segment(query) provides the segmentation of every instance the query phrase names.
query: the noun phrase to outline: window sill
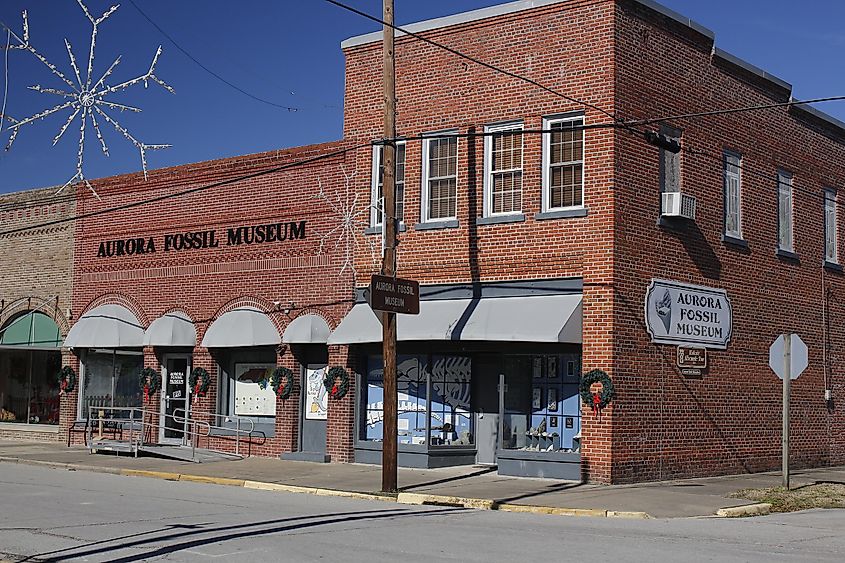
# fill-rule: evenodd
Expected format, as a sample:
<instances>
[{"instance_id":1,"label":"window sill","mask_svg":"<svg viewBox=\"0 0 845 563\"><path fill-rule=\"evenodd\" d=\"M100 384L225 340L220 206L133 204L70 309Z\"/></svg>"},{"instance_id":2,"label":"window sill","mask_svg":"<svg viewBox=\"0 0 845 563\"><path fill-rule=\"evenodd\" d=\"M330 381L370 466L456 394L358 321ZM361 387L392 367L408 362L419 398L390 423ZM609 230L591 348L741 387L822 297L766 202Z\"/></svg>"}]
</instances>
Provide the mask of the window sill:
<instances>
[{"instance_id":1,"label":"window sill","mask_svg":"<svg viewBox=\"0 0 845 563\"><path fill-rule=\"evenodd\" d=\"M457 228L459 227L459 221L456 219L452 219L448 220L442 220L419 223L414 225L414 230L418 231Z\"/></svg>"},{"instance_id":2,"label":"window sill","mask_svg":"<svg viewBox=\"0 0 845 563\"><path fill-rule=\"evenodd\" d=\"M574 208L572 209L565 209L542 212L537 213L533 216L535 220L545 220L565 218L569 218L586 217L588 214L588 208Z\"/></svg>"},{"instance_id":3,"label":"window sill","mask_svg":"<svg viewBox=\"0 0 845 563\"><path fill-rule=\"evenodd\" d=\"M36 423L28 424L24 422L2 422L0 425L0 430L27 432L37 433L38 432L58 434L59 432L59 424Z\"/></svg>"},{"instance_id":4,"label":"window sill","mask_svg":"<svg viewBox=\"0 0 845 563\"><path fill-rule=\"evenodd\" d=\"M798 254L792 251L780 248L777 248L775 252L777 257L789 260L796 262L801 262Z\"/></svg>"},{"instance_id":5,"label":"window sill","mask_svg":"<svg viewBox=\"0 0 845 563\"><path fill-rule=\"evenodd\" d=\"M826 270L838 273L843 273L843 266L840 264L835 262L831 262L827 260L823 261L823 266Z\"/></svg>"},{"instance_id":6,"label":"window sill","mask_svg":"<svg viewBox=\"0 0 845 563\"><path fill-rule=\"evenodd\" d=\"M382 233L382 228L381 224L376 226L373 226L365 228L364 235L376 235ZM398 229L398 232L406 232L407 228L403 221L401 222Z\"/></svg>"},{"instance_id":7,"label":"window sill","mask_svg":"<svg viewBox=\"0 0 845 563\"><path fill-rule=\"evenodd\" d=\"M722 234L721 240L725 245L729 245L745 249L749 249L749 244L745 239L739 238L734 237L726 234Z\"/></svg>"},{"instance_id":8,"label":"window sill","mask_svg":"<svg viewBox=\"0 0 845 563\"><path fill-rule=\"evenodd\" d=\"M520 213L519 214L497 215L496 216L480 217L476 218L476 225L487 225L511 223L525 222L526 218L524 214Z\"/></svg>"}]
</instances>

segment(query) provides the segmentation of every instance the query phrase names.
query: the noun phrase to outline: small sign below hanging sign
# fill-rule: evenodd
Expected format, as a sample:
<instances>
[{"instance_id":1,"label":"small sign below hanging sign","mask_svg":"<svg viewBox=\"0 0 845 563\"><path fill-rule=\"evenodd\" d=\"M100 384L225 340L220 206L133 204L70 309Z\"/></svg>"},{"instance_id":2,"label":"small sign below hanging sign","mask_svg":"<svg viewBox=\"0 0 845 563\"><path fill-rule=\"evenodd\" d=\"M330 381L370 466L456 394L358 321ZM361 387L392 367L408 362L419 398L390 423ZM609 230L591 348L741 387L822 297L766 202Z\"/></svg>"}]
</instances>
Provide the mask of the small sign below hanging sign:
<instances>
[{"instance_id":1,"label":"small sign below hanging sign","mask_svg":"<svg viewBox=\"0 0 845 563\"><path fill-rule=\"evenodd\" d=\"M678 346L677 351L677 364L679 368L700 369L705 369L708 367L707 356L707 351L705 348Z\"/></svg>"}]
</instances>

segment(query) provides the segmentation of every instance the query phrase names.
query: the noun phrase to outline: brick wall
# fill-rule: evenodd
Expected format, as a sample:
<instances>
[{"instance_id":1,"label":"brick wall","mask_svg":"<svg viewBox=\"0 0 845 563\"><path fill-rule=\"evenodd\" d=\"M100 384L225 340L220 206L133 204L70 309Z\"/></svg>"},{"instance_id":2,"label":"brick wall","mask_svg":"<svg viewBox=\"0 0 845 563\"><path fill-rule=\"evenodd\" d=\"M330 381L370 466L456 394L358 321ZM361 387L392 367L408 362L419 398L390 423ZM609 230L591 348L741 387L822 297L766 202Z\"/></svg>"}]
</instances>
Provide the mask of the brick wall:
<instances>
[{"instance_id":1,"label":"brick wall","mask_svg":"<svg viewBox=\"0 0 845 563\"><path fill-rule=\"evenodd\" d=\"M338 228L342 221L333 208L346 201L345 172L352 172L341 143L326 144L150 171L148 182L137 174L99 180L94 184L101 201L81 189L77 192L79 213L105 213L77 222L74 273L74 308L81 313L103 303L120 303L134 312L145 327L164 313L177 309L185 312L197 323L198 343L193 355L193 366L207 369L213 381L207 394L193 403L194 414L213 423L209 415L217 410L219 377L216 359L199 344L210 324L222 314L239 306L250 305L265 311L281 333L299 315L313 311L325 317L333 329L351 306L353 282L351 268L342 269L347 246ZM277 403L276 434L263 445L253 444L252 455L276 456L297 446L298 388L290 399ZM227 229L255 225L307 221L304 239L227 246ZM215 230L219 244L217 248L165 250L163 243L165 235ZM98 256L101 242L153 237L156 251L141 254L105 257ZM234 450L234 441L227 438L203 439L201 445ZM289 352L277 361L299 373L299 367ZM152 349L146 349L145 365L161 369ZM265 171L312 159L311 163L261 175ZM107 211L155 198L162 199L116 211ZM155 395L148 406L157 412L159 394ZM230 179L247 175L254 177L222 185Z\"/></svg>"},{"instance_id":2,"label":"brick wall","mask_svg":"<svg viewBox=\"0 0 845 563\"><path fill-rule=\"evenodd\" d=\"M72 307L72 278L71 273L73 246L73 221L61 222L73 218L76 209L71 191L56 196L57 187L0 195L0 292L0 299L4 300L0 313L0 326L26 311L37 310L55 320L64 338L69 326L65 311ZM53 433L40 433L4 430L0 425L0 438L44 440L53 441L64 437ZM15 233L19 229L28 229Z\"/></svg>"}]
</instances>

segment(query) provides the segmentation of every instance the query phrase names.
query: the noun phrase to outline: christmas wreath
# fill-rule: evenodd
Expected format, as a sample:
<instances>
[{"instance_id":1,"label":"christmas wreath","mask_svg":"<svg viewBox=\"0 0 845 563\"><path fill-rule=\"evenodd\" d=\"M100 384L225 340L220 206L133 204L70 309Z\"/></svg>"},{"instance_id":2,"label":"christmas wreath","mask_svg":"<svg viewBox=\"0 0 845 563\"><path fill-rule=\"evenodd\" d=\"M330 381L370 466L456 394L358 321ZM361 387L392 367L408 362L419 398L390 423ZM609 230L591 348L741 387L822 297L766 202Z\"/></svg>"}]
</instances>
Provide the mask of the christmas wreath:
<instances>
[{"instance_id":1,"label":"christmas wreath","mask_svg":"<svg viewBox=\"0 0 845 563\"><path fill-rule=\"evenodd\" d=\"M272 387L277 397L284 400L288 398L292 392L294 385L294 375L292 371L285 367L276 367L272 374L271 381Z\"/></svg>"},{"instance_id":2,"label":"christmas wreath","mask_svg":"<svg viewBox=\"0 0 845 563\"><path fill-rule=\"evenodd\" d=\"M324 377L323 382L324 386L332 398L341 399L347 394L350 382L350 377L348 373L343 367L336 366L329 369Z\"/></svg>"},{"instance_id":3,"label":"christmas wreath","mask_svg":"<svg viewBox=\"0 0 845 563\"><path fill-rule=\"evenodd\" d=\"M157 371L148 367L142 370L139 379L139 384L144 393L144 402L149 402L151 396L160 388L161 382L161 376Z\"/></svg>"},{"instance_id":4,"label":"christmas wreath","mask_svg":"<svg viewBox=\"0 0 845 563\"><path fill-rule=\"evenodd\" d=\"M207 371L204 368L198 367L193 369L189 377L189 385L195 397L203 397L207 392L210 385L210 377Z\"/></svg>"},{"instance_id":5,"label":"christmas wreath","mask_svg":"<svg viewBox=\"0 0 845 563\"><path fill-rule=\"evenodd\" d=\"M69 366L63 366L58 375L58 379L60 391L59 390L60 395L71 392L75 389L76 383L76 375L74 369Z\"/></svg>"},{"instance_id":6,"label":"christmas wreath","mask_svg":"<svg viewBox=\"0 0 845 563\"><path fill-rule=\"evenodd\" d=\"M604 371L595 369L582 376L579 388L582 404L591 405L594 414L600 415L602 410L614 399L615 391L612 381ZM600 393L592 393L591 386L595 383L601 383L602 389Z\"/></svg>"}]
</instances>

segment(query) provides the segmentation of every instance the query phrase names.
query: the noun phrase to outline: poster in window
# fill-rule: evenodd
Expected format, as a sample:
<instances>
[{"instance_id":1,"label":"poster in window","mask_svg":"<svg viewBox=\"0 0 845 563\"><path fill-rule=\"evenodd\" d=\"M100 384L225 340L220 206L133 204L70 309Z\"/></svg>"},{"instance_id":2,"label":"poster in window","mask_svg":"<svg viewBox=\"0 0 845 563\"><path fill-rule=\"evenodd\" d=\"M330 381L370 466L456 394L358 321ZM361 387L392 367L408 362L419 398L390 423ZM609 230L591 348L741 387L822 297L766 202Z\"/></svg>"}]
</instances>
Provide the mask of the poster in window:
<instances>
[{"instance_id":1,"label":"poster in window","mask_svg":"<svg viewBox=\"0 0 845 563\"><path fill-rule=\"evenodd\" d=\"M543 377L543 358L539 356L535 356L533 359L533 376L535 379L539 379Z\"/></svg>"},{"instance_id":2,"label":"poster in window","mask_svg":"<svg viewBox=\"0 0 845 563\"><path fill-rule=\"evenodd\" d=\"M306 387L305 418L308 420L327 420L328 392L323 384L323 380L327 366L319 366L309 365L306 370Z\"/></svg>"},{"instance_id":3,"label":"poster in window","mask_svg":"<svg viewBox=\"0 0 845 563\"><path fill-rule=\"evenodd\" d=\"M542 407L542 388L538 387L533 387L532 409L536 410L540 410Z\"/></svg>"},{"instance_id":4,"label":"poster in window","mask_svg":"<svg viewBox=\"0 0 845 563\"><path fill-rule=\"evenodd\" d=\"M235 380L235 389L234 396L235 410L234 414L241 416L274 416L276 411L276 397L269 380L275 365L271 363L236 363L234 376ZM266 388L262 389L261 381L268 381Z\"/></svg>"},{"instance_id":5,"label":"poster in window","mask_svg":"<svg viewBox=\"0 0 845 563\"><path fill-rule=\"evenodd\" d=\"M547 392L547 411L552 412L558 412L558 388L549 388Z\"/></svg>"},{"instance_id":6,"label":"poster in window","mask_svg":"<svg viewBox=\"0 0 845 563\"><path fill-rule=\"evenodd\" d=\"M558 356L547 356L547 377L551 379L556 379L558 376Z\"/></svg>"}]
</instances>

